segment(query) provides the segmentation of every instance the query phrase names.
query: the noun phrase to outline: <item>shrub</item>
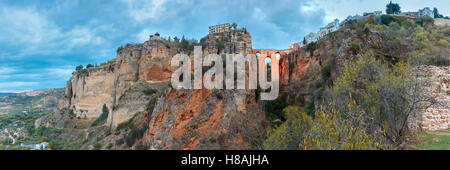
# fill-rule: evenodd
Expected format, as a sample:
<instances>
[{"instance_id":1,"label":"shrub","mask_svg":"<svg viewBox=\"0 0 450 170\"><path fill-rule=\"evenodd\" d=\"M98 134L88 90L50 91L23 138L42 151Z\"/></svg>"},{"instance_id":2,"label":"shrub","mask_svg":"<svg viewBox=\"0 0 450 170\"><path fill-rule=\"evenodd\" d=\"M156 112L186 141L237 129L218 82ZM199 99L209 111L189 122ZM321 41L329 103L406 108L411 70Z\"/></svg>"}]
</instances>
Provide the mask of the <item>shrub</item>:
<instances>
[{"instance_id":1,"label":"shrub","mask_svg":"<svg viewBox=\"0 0 450 170\"><path fill-rule=\"evenodd\" d=\"M354 42L350 43L349 47L351 52L354 54L356 54L360 51L361 47L358 43Z\"/></svg>"},{"instance_id":2,"label":"shrub","mask_svg":"<svg viewBox=\"0 0 450 170\"><path fill-rule=\"evenodd\" d=\"M150 88L143 91L144 94L149 96L157 92L157 90Z\"/></svg>"},{"instance_id":3,"label":"shrub","mask_svg":"<svg viewBox=\"0 0 450 170\"><path fill-rule=\"evenodd\" d=\"M315 111L315 107L314 100L311 101L311 102L306 105L303 109L303 111L309 115L310 116L314 117Z\"/></svg>"},{"instance_id":4,"label":"shrub","mask_svg":"<svg viewBox=\"0 0 450 170\"><path fill-rule=\"evenodd\" d=\"M156 105L156 103L158 99L157 97L154 97L151 99L150 100L147 104L147 111L150 113L152 113L153 110L155 105Z\"/></svg>"},{"instance_id":5,"label":"shrub","mask_svg":"<svg viewBox=\"0 0 450 170\"><path fill-rule=\"evenodd\" d=\"M68 113L69 117L72 119L77 116L75 115L73 109L70 109Z\"/></svg>"},{"instance_id":6,"label":"shrub","mask_svg":"<svg viewBox=\"0 0 450 170\"><path fill-rule=\"evenodd\" d=\"M109 111L105 103L103 106L102 112L103 111L101 115L91 124L91 128L92 127L99 125L100 123L104 123L104 122L108 117Z\"/></svg>"},{"instance_id":7,"label":"shrub","mask_svg":"<svg viewBox=\"0 0 450 170\"><path fill-rule=\"evenodd\" d=\"M82 65L80 65L76 67L76 71L82 70L84 66Z\"/></svg>"},{"instance_id":8,"label":"shrub","mask_svg":"<svg viewBox=\"0 0 450 170\"><path fill-rule=\"evenodd\" d=\"M365 124L368 130L366 132L374 134L373 129L382 129L386 130L385 136L389 143L396 145L401 144L405 139L405 135L408 131L407 120L409 116L425 108L421 105L421 101L433 101L423 93L423 88L429 85L425 79L421 79L420 73L416 72L411 72L410 66L404 62L399 62L390 66L382 63L369 55L366 55L358 60L345 65L337 79L333 88L328 90L328 98L324 98L332 105L327 108L333 108L337 110L350 121L354 120L355 124ZM367 122L361 121L361 116Z\"/></svg>"},{"instance_id":9,"label":"shrub","mask_svg":"<svg viewBox=\"0 0 450 170\"><path fill-rule=\"evenodd\" d=\"M271 101L267 101L266 108L266 115L268 119L272 121L276 119L281 119L279 120L285 121L286 120L283 114L283 109L288 106L287 99L287 95L285 94L283 94L276 99L277 100Z\"/></svg>"},{"instance_id":10,"label":"shrub","mask_svg":"<svg viewBox=\"0 0 450 170\"><path fill-rule=\"evenodd\" d=\"M100 143L96 143L93 145L95 151L96 150L100 150L102 146L101 145Z\"/></svg>"},{"instance_id":11,"label":"shrub","mask_svg":"<svg viewBox=\"0 0 450 170\"><path fill-rule=\"evenodd\" d=\"M317 118L313 120L312 117L303 112L296 106L288 106L283 111L288 119L283 124L269 132L267 138L263 144L263 149L286 150L295 150L299 149L312 150L351 150L388 149L392 147L389 145L384 145L378 141L380 141L381 132L375 133L376 137L369 134L360 126L354 126L341 117L340 113L335 110L327 111L321 109L315 114Z\"/></svg>"},{"instance_id":12,"label":"shrub","mask_svg":"<svg viewBox=\"0 0 450 170\"><path fill-rule=\"evenodd\" d=\"M381 23L388 26L389 25L393 22L397 22L397 20L394 16L388 15L382 15L381 18Z\"/></svg>"},{"instance_id":13,"label":"shrub","mask_svg":"<svg viewBox=\"0 0 450 170\"><path fill-rule=\"evenodd\" d=\"M306 48L307 49L305 50L310 52L310 56L313 56L313 52L315 51L317 47L317 43L316 42L312 42L308 44Z\"/></svg>"}]
</instances>

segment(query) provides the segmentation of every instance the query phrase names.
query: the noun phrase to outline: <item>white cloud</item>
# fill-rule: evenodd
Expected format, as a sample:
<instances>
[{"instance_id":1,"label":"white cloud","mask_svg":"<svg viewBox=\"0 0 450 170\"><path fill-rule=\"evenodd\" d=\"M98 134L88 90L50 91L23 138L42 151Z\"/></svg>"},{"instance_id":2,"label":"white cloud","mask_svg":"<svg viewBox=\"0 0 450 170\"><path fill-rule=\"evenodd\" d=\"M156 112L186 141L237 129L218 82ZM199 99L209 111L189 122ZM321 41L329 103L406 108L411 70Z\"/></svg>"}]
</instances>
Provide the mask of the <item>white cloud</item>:
<instances>
[{"instance_id":1,"label":"white cloud","mask_svg":"<svg viewBox=\"0 0 450 170\"><path fill-rule=\"evenodd\" d=\"M25 8L6 7L0 8L0 25L5 25L0 28L0 43L12 49L20 49L16 52L7 52L3 51L1 57L20 57L38 54L44 55L55 54L65 54L71 52L76 47L92 45L100 45L105 42L104 38L99 34L106 31L114 31L111 25L96 25L96 22L92 22L87 25L77 26L64 30L43 13L31 7Z\"/></svg>"},{"instance_id":2,"label":"white cloud","mask_svg":"<svg viewBox=\"0 0 450 170\"><path fill-rule=\"evenodd\" d=\"M74 67L72 66L63 66L65 67L49 68L45 69L45 72L47 72L47 75L52 76L54 76L63 79L68 79L72 74L74 70Z\"/></svg>"},{"instance_id":3,"label":"white cloud","mask_svg":"<svg viewBox=\"0 0 450 170\"><path fill-rule=\"evenodd\" d=\"M142 29L139 33L135 34L132 35L132 38L138 42L140 43L144 42L148 40L150 35L155 34L151 32L150 29L145 28L147 29Z\"/></svg>"},{"instance_id":4,"label":"white cloud","mask_svg":"<svg viewBox=\"0 0 450 170\"><path fill-rule=\"evenodd\" d=\"M1 67L0 70L0 77L2 75L9 74L15 71L16 69L8 67Z\"/></svg>"},{"instance_id":5,"label":"white cloud","mask_svg":"<svg viewBox=\"0 0 450 170\"><path fill-rule=\"evenodd\" d=\"M128 5L128 12L130 16L131 17L135 20L139 22L142 21L149 19L156 19L163 16L167 11L166 7L164 5L166 1L167 0L120 0Z\"/></svg>"}]
</instances>

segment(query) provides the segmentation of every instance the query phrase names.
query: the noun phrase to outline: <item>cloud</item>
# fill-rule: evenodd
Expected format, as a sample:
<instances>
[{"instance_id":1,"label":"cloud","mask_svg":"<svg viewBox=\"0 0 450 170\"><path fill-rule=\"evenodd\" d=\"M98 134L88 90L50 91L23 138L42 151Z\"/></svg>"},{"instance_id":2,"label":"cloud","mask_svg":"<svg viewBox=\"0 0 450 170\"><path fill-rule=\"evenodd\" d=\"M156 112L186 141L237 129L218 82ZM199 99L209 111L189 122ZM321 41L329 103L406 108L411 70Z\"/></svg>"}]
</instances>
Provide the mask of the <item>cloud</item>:
<instances>
[{"instance_id":1,"label":"cloud","mask_svg":"<svg viewBox=\"0 0 450 170\"><path fill-rule=\"evenodd\" d=\"M43 13L32 7L21 8L9 7L4 6L3 8L0 8L0 25L8 25L6 26L0 27L0 46L5 46L6 48L13 49L9 52L2 52L2 57L25 57L31 55L66 54L71 52L75 47L86 46L90 45L95 46L101 45L104 41L104 39L99 33L106 30L104 29L109 25L86 25L80 26L76 25L69 29L64 29L51 20Z\"/></svg>"},{"instance_id":2,"label":"cloud","mask_svg":"<svg viewBox=\"0 0 450 170\"><path fill-rule=\"evenodd\" d=\"M128 13L134 20L139 22L142 21L149 19L157 19L163 16L167 11L166 7L164 5L166 1L167 0L120 0L125 3L127 3L126 4L128 8Z\"/></svg>"}]
</instances>

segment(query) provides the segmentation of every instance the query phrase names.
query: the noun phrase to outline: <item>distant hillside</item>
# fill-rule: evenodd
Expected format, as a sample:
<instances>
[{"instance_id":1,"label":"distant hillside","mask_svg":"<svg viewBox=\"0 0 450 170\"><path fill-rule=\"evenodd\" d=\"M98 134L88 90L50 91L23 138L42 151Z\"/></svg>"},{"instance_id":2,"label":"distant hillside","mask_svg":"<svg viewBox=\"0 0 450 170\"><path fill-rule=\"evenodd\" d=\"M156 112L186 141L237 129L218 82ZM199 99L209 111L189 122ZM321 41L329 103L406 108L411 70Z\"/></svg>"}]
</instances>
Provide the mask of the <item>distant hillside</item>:
<instances>
[{"instance_id":1,"label":"distant hillside","mask_svg":"<svg viewBox=\"0 0 450 170\"><path fill-rule=\"evenodd\" d=\"M0 93L0 98L2 96L6 96L11 95L16 93Z\"/></svg>"},{"instance_id":2,"label":"distant hillside","mask_svg":"<svg viewBox=\"0 0 450 170\"><path fill-rule=\"evenodd\" d=\"M64 89L60 88L55 89L48 89L31 91L27 92L17 93L0 93L0 114L11 114L29 112L36 112L34 111L43 112L50 111L57 107L57 100L63 96Z\"/></svg>"}]
</instances>

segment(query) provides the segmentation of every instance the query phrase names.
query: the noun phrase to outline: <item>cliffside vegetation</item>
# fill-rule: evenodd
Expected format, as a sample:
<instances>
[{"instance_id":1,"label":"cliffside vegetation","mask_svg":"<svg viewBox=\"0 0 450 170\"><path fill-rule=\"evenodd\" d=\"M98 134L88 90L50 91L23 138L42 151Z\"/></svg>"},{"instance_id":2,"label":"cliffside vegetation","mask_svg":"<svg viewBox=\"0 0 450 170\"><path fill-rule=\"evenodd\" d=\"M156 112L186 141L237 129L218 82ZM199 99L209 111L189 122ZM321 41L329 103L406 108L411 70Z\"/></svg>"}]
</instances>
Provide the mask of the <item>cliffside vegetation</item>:
<instances>
[{"instance_id":1,"label":"cliffside vegetation","mask_svg":"<svg viewBox=\"0 0 450 170\"><path fill-rule=\"evenodd\" d=\"M321 92L315 94L310 103L296 104L285 107L286 102L277 106L283 107L282 112L276 110L284 122L267 133L267 137L263 143L263 149L402 149L410 132L407 125L407 119L432 105L437 104L433 97L425 94L424 88L430 86L426 73L421 73L414 70L418 67L424 65L446 66L450 63L448 53L450 34L450 26L433 26L433 19L425 18L413 20L396 16L385 15L378 17L370 17L364 21L348 23L338 31L330 34L312 45L307 45L306 50L313 54L314 50L318 50L322 61L335 61L337 65L332 67L328 64L324 64L321 72L323 81L336 75L331 83L319 83L315 85Z\"/></svg>"}]
</instances>

